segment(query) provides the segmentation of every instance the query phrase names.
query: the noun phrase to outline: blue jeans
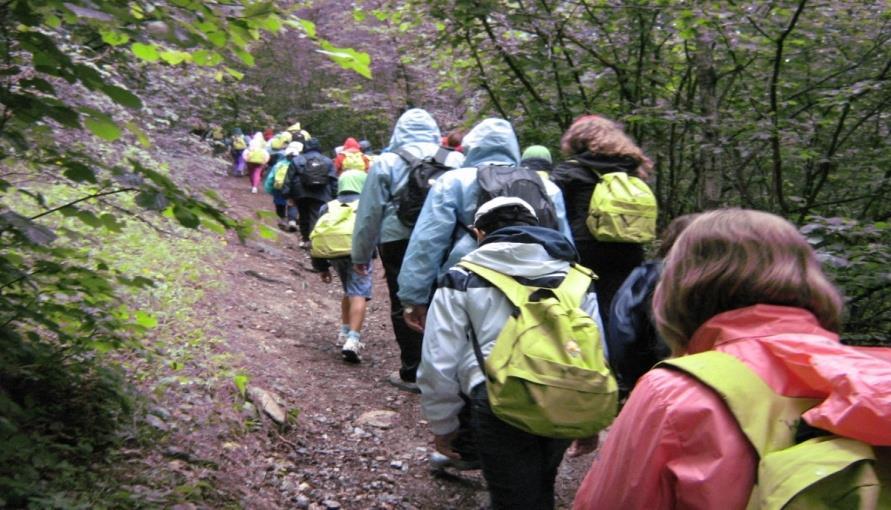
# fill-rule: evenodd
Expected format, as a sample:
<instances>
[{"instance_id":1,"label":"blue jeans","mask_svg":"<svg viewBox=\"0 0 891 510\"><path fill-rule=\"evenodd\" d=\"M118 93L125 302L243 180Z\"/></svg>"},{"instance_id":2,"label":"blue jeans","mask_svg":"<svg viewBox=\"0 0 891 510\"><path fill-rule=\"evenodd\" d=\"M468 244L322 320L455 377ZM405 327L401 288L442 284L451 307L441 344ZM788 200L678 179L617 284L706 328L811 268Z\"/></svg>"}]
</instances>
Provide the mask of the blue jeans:
<instances>
[{"instance_id":1,"label":"blue jeans","mask_svg":"<svg viewBox=\"0 0 891 510\"><path fill-rule=\"evenodd\" d=\"M485 383L481 383L471 390L471 422L476 434L476 440L484 477L487 483L493 510L552 510L554 506L554 485L557 472L565 451L570 444L570 440L547 438L530 434L504 422L494 414L489 404Z\"/></svg>"}]
</instances>

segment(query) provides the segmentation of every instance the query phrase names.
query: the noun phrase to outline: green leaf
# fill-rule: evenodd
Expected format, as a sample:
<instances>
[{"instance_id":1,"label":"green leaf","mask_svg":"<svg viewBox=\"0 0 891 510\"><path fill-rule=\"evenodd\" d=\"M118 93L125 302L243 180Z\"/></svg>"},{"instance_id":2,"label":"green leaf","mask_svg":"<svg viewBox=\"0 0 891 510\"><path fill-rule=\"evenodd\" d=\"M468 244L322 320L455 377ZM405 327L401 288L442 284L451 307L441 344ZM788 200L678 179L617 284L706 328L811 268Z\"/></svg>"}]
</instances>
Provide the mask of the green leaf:
<instances>
[{"instance_id":1,"label":"green leaf","mask_svg":"<svg viewBox=\"0 0 891 510\"><path fill-rule=\"evenodd\" d=\"M218 32L213 32L206 34L207 39L213 44L218 47L225 47L227 40L226 34L222 32L216 31Z\"/></svg>"},{"instance_id":2,"label":"green leaf","mask_svg":"<svg viewBox=\"0 0 891 510\"><path fill-rule=\"evenodd\" d=\"M166 196L159 192L154 190L144 190L137 194L135 198L136 204L148 210L160 211L166 209L168 202Z\"/></svg>"},{"instance_id":3,"label":"green leaf","mask_svg":"<svg viewBox=\"0 0 891 510\"><path fill-rule=\"evenodd\" d=\"M243 12L243 16L246 18L256 17L272 13L274 9L273 8L273 2L269 1L263 2L257 2L249 3Z\"/></svg>"},{"instance_id":4,"label":"green leaf","mask_svg":"<svg viewBox=\"0 0 891 510\"><path fill-rule=\"evenodd\" d=\"M262 238L267 239L274 240L272 239L277 239L278 235L276 231L266 226L267 225L259 224L259 234Z\"/></svg>"},{"instance_id":5,"label":"green leaf","mask_svg":"<svg viewBox=\"0 0 891 510\"><path fill-rule=\"evenodd\" d=\"M75 161L67 161L63 164L66 168L63 173L68 178L77 182L85 182L97 183L95 172L85 164Z\"/></svg>"},{"instance_id":6,"label":"green leaf","mask_svg":"<svg viewBox=\"0 0 891 510\"><path fill-rule=\"evenodd\" d=\"M303 19L300 19L299 22L303 29L306 33L308 37L312 38L316 38L317 35L316 30L316 25L311 21Z\"/></svg>"},{"instance_id":7,"label":"green leaf","mask_svg":"<svg viewBox=\"0 0 891 510\"><path fill-rule=\"evenodd\" d=\"M227 67L226 66L225 70L228 74L237 80L239 80L243 79L244 75L244 74L234 69Z\"/></svg>"},{"instance_id":8,"label":"green leaf","mask_svg":"<svg viewBox=\"0 0 891 510\"><path fill-rule=\"evenodd\" d=\"M360 9L354 9L352 14L354 21L362 23L366 18L367 17L364 11Z\"/></svg>"},{"instance_id":9,"label":"green leaf","mask_svg":"<svg viewBox=\"0 0 891 510\"><path fill-rule=\"evenodd\" d=\"M323 48L315 51L327 55L330 59L343 68L354 71L364 77L369 79L373 78L370 65L371 61L370 57L367 53L357 51L351 48L343 48L335 47L327 41L324 41L319 45Z\"/></svg>"},{"instance_id":10,"label":"green leaf","mask_svg":"<svg viewBox=\"0 0 891 510\"><path fill-rule=\"evenodd\" d=\"M247 385L249 381L249 377L245 374L236 374L233 378L233 382L242 398L246 398L246 393Z\"/></svg>"},{"instance_id":11,"label":"green leaf","mask_svg":"<svg viewBox=\"0 0 891 510\"><path fill-rule=\"evenodd\" d=\"M128 35L117 31L101 29L100 32L103 42L112 46L117 46L122 45L127 43L130 39Z\"/></svg>"},{"instance_id":12,"label":"green leaf","mask_svg":"<svg viewBox=\"0 0 891 510\"><path fill-rule=\"evenodd\" d=\"M106 115L101 115L91 114L84 122L85 125L92 133L101 138L108 141L114 141L121 137L122 132L120 128L113 122L111 118Z\"/></svg>"},{"instance_id":13,"label":"green leaf","mask_svg":"<svg viewBox=\"0 0 891 510\"><path fill-rule=\"evenodd\" d=\"M192 53L192 58L195 63L200 66L211 67L220 64L223 60L222 56L216 52L205 50L199 50Z\"/></svg>"},{"instance_id":14,"label":"green leaf","mask_svg":"<svg viewBox=\"0 0 891 510\"><path fill-rule=\"evenodd\" d=\"M141 109L143 105L139 97L135 95L128 90L114 85L104 85L102 88L103 92L116 102L126 107L134 109Z\"/></svg>"},{"instance_id":15,"label":"green leaf","mask_svg":"<svg viewBox=\"0 0 891 510\"><path fill-rule=\"evenodd\" d=\"M183 62L189 61L193 58L189 53L177 50L166 50L159 53L160 58L166 63L174 66L179 64Z\"/></svg>"},{"instance_id":16,"label":"green leaf","mask_svg":"<svg viewBox=\"0 0 891 510\"><path fill-rule=\"evenodd\" d=\"M238 49L234 51L234 52L239 59L244 63L249 66L253 66L255 61L253 56L248 52L244 50Z\"/></svg>"},{"instance_id":17,"label":"green leaf","mask_svg":"<svg viewBox=\"0 0 891 510\"><path fill-rule=\"evenodd\" d=\"M262 28L269 32L274 33L278 32L282 27L282 23L279 17L275 15L271 15L264 20L263 20L261 24Z\"/></svg>"},{"instance_id":18,"label":"green leaf","mask_svg":"<svg viewBox=\"0 0 891 510\"><path fill-rule=\"evenodd\" d=\"M159 61L160 57L157 47L153 44L137 43L131 44L131 50L135 56L143 60L154 63Z\"/></svg>"},{"instance_id":19,"label":"green leaf","mask_svg":"<svg viewBox=\"0 0 891 510\"><path fill-rule=\"evenodd\" d=\"M179 204L175 204L173 208L173 213L178 222L185 227L190 228L197 228L200 224L200 219L189 209Z\"/></svg>"},{"instance_id":20,"label":"green leaf","mask_svg":"<svg viewBox=\"0 0 891 510\"><path fill-rule=\"evenodd\" d=\"M137 311L135 314L135 320L139 325L149 329L156 327L158 323L157 318L153 315L149 313L141 311Z\"/></svg>"},{"instance_id":21,"label":"green leaf","mask_svg":"<svg viewBox=\"0 0 891 510\"><path fill-rule=\"evenodd\" d=\"M137 137L137 139L142 146L146 148L151 148L151 142L149 138L146 134L136 123L131 121L126 123L125 126L129 131Z\"/></svg>"}]
</instances>

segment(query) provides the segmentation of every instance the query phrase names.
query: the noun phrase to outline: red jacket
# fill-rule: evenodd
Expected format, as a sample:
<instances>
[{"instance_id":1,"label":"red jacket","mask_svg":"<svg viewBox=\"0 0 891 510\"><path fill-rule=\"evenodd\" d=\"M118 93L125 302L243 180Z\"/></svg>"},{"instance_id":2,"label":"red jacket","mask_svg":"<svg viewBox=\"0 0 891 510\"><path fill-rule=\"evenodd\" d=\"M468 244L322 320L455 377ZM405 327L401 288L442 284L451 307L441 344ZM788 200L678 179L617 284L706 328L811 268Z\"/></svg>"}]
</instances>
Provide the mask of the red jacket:
<instances>
[{"instance_id":1,"label":"red jacket","mask_svg":"<svg viewBox=\"0 0 891 510\"><path fill-rule=\"evenodd\" d=\"M344 142L342 152L337 155L334 161L336 172L338 176L343 172L343 162L346 156L345 152L357 152L361 153L361 149L358 141L351 137ZM370 164L369 159L363 154L362 156L364 161L365 171L367 172Z\"/></svg>"},{"instance_id":2,"label":"red jacket","mask_svg":"<svg viewBox=\"0 0 891 510\"><path fill-rule=\"evenodd\" d=\"M573 509L596 509L745 508L755 480L757 457L734 418L716 393L688 375L668 369L655 369L641 378L612 428L576 496ZM737 357L763 378L774 391L789 397L823 398L823 402L803 415L807 422L815 427L876 445L891 446L891 348L851 348L839 343L838 336L821 328L813 314L803 309L770 305L758 305L716 315L696 331L687 350L691 354L714 349Z\"/></svg>"}]
</instances>

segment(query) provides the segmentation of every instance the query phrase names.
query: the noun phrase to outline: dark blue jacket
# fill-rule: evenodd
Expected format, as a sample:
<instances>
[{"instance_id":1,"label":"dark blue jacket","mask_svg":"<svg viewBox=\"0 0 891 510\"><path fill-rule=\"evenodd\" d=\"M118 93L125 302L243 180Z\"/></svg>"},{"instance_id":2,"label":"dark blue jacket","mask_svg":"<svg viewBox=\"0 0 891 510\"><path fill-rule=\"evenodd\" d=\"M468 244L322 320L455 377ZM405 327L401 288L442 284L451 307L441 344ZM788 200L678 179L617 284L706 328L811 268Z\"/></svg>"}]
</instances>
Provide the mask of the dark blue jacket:
<instances>
[{"instance_id":1,"label":"dark blue jacket","mask_svg":"<svg viewBox=\"0 0 891 510\"><path fill-rule=\"evenodd\" d=\"M306 198L312 198L323 202L327 202L331 200L336 196L337 186L337 177L334 165L331 159L321 154L320 151L311 149L300 155L294 157L284 186L282 190L282 194L295 200ZM310 158L318 158L322 160L328 168L329 182L327 186L321 186L317 188L304 188L300 181L300 176L305 169L306 161Z\"/></svg>"}]
</instances>

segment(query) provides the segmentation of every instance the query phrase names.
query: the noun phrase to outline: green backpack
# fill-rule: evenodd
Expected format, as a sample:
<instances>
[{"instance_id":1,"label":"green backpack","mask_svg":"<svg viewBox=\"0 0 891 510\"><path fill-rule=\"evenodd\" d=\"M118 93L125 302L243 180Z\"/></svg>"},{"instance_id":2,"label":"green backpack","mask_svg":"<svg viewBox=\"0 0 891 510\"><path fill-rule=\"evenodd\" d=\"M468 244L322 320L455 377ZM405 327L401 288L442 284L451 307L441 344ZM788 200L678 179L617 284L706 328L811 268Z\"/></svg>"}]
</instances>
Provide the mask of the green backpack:
<instances>
[{"instance_id":1,"label":"green backpack","mask_svg":"<svg viewBox=\"0 0 891 510\"><path fill-rule=\"evenodd\" d=\"M777 394L760 377L736 357L717 351L706 352L664 361L656 366L676 369L694 377L720 395L759 456L757 479L746 510L815 510L891 508L891 494L887 487L890 463L887 458L877 461L875 453L888 453L860 441L833 435L825 435L797 441L796 437L803 413L821 401L816 399L787 397Z\"/></svg>"},{"instance_id":2,"label":"green backpack","mask_svg":"<svg viewBox=\"0 0 891 510\"><path fill-rule=\"evenodd\" d=\"M600 178L591 197L586 225L596 240L607 242L621 242L642 243L651 241L655 238L657 210L656 198L649 186L642 180L623 172L616 172L601 174L595 171Z\"/></svg>"},{"instance_id":3,"label":"green backpack","mask_svg":"<svg viewBox=\"0 0 891 510\"><path fill-rule=\"evenodd\" d=\"M311 247L311 256L317 258L335 258L350 255L352 235L355 223L358 201L343 203L336 199L327 203L328 211L320 217L310 235Z\"/></svg>"},{"instance_id":4,"label":"green backpack","mask_svg":"<svg viewBox=\"0 0 891 510\"><path fill-rule=\"evenodd\" d=\"M472 334L474 351L480 366L487 378L487 390L491 409L500 419L531 434L554 438L586 438L594 435L613 421L617 411L617 384L608 367L596 321L579 308L594 276L589 269L573 265L557 289L545 289L522 285L512 277L465 260L458 264L486 280L500 290L516 309L503 327L488 358L484 360L478 341Z\"/></svg>"},{"instance_id":5,"label":"green backpack","mask_svg":"<svg viewBox=\"0 0 891 510\"><path fill-rule=\"evenodd\" d=\"M264 190L271 195L274 191L279 191L283 189L291 163L291 161L286 158L282 158L271 169L264 180Z\"/></svg>"}]
</instances>

